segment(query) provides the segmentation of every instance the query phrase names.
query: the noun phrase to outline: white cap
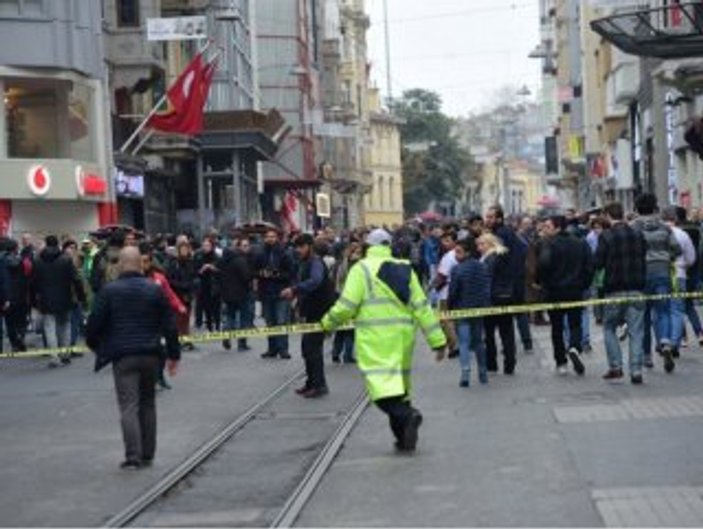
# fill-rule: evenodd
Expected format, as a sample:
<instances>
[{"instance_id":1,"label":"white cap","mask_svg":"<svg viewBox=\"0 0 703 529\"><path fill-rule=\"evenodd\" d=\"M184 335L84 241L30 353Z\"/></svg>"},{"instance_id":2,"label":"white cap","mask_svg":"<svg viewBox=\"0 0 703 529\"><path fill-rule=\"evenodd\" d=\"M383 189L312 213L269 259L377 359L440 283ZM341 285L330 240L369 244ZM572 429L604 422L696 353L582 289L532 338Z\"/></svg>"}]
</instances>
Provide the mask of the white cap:
<instances>
[{"instance_id":1,"label":"white cap","mask_svg":"<svg viewBox=\"0 0 703 529\"><path fill-rule=\"evenodd\" d=\"M365 242L371 246L390 245L392 242L392 237L386 230L382 229L375 229L368 235Z\"/></svg>"}]
</instances>

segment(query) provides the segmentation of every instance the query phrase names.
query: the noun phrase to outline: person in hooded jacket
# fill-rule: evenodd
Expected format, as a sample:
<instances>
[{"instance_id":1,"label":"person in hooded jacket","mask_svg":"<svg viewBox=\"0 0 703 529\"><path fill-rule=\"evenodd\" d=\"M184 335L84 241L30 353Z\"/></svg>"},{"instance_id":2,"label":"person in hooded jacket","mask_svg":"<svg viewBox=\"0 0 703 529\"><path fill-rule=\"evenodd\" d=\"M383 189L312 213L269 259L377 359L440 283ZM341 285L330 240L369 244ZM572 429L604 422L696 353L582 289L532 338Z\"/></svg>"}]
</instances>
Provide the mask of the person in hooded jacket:
<instances>
[{"instance_id":1,"label":"person in hooded jacket","mask_svg":"<svg viewBox=\"0 0 703 529\"><path fill-rule=\"evenodd\" d=\"M645 193L636 199L635 208L639 216L632 224L633 228L644 235L647 247L646 258L646 278L645 295L667 295L672 293L672 268L676 259L681 255L682 251L671 228L662 221L658 213L657 199L653 194ZM667 298L649 302L645 313L644 362L646 368L653 368L651 336L650 328L654 327L658 351L663 355L665 372L670 373L675 369L673 345L673 316L671 300Z\"/></svg>"},{"instance_id":2,"label":"person in hooded jacket","mask_svg":"<svg viewBox=\"0 0 703 529\"><path fill-rule=\"evenodd\" d=\"M221 305L219 273L217 266L218 257L214 239L207 237L202 242L201 249L195 254L194 261L199 280L196 304L196 326L201 327L204 322L208 332L219 331L221 320Z\"/></svg>"},{"instance_id":3,"label":"person in hooded jacket","mask_svg":"<svg viewBox=\"0 0 703 529\"><path fill-rule=\"evenodd\" d=\"M25 338L29 313L29 302L30 296L28 271L32 267L26 267L19 253L19 246L16 240L8 239L6 245L6 250L4 258L4 262L8 276L8 293L7 300L10 304L4 314L5 324L12 351L23 352L27 350L25 342Z\"/></svg>"},{"instance_id":4,"label":"person in hooded jacket","mask_svg":"<svg viewBox=\"0 0 703 529\"><path fill-rule=\"evenodd\" d=\"M74 301L74 296L82 305L86 306L86 298L82 282L72 259L61 251L57 237L50 234L45 240L46 245L35 260L32 270L31 287L34 304L42 315L43 326L48 348L55 348L68 347L70 338L70 316ZM52 353L49 367L53 368L70 363L69 355Z\"/></svg>"}]
</instances>

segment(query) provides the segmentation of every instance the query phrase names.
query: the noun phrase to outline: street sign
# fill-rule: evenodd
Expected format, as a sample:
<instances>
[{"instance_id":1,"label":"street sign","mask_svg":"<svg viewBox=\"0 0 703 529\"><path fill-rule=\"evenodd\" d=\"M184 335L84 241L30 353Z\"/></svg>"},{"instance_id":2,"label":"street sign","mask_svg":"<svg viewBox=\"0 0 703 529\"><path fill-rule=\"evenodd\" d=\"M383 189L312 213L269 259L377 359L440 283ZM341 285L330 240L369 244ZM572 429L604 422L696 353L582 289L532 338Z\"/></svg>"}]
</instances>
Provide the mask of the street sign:
<instances>
[{"instance_id":1,"label":"street sign","mask_svg":"<svg viewBox=\"0 0 703 529\"><path fill-rule=\"evenodd\" d=\"M147 41L153 41L199 40L207 38L207 20L205 16L190 16L188 17L150 18L147 19Z\"/></svg>"}]
</instances>

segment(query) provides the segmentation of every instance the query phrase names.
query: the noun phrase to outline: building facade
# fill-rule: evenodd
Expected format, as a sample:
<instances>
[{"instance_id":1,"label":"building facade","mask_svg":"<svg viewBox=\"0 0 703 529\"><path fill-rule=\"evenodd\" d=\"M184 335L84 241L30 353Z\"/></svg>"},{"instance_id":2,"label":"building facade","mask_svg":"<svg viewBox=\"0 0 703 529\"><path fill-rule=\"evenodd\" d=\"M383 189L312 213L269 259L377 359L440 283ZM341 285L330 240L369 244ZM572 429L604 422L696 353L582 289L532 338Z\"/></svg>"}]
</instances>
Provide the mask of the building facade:
<instances>
[{"instance_id":1,"label":"building facade","mask_svg":"<svg viewBox=\"0 0 703 529\"><path fill-rule=\"evenodd\" d=\"M40 236L60 231L74 236L83 235L102 224L114 221L114 198L110 175L109 101L107 95L107 72L104 65L105 53L102 38L102 16L99 2L90 2L79 8L72 0L17 0L0 2L0 91L3 95L3 110L0 114L0 172L3 176L3 184L0 188L0 231L15 235L25 231Z\"/></svg>"},{"instance_id":2,"label":"building facade","mask_svg":"<svg viewBox=\"0 0 703 529\"><path fill-rule=\"evenodd\" d=\"M402 224L404 220L403 195L403 179L401 157L401 143L399 125L399 121L382 108L378 89L369 89L371 137L372 142L371 157L372 187L370 192L365 197L365 205L364 224L368 226L384 226L391 227Z\"/></svg>"}]
</instances>

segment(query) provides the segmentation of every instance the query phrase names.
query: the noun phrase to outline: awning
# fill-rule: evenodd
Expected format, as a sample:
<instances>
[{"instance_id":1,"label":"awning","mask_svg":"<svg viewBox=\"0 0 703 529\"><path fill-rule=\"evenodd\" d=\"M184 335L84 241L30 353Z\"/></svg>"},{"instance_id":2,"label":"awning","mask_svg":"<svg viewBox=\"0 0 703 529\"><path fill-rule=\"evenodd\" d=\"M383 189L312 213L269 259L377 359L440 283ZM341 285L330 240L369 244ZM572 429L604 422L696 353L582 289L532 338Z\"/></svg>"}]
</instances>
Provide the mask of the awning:
<instances>
[{"instance_id":1,"label":"awning","mask_svg":"<svg viewBox=\"0 0 703 529\"><path fill-rule=\"evenodd\" d=\"M264 179L264 186L270 188L299 189L313 189L318 188L324 183L318 179L297 179L292 178L288 179Z\"/></svg>"},{"instance_id":2,"label":"awning","mask_svg":"<svg viewBox=\"0 0 703 529\"><path fill-rule=\"evenodd\" d=\"M591 28L605 39L623 51L633 55L666 59L675 59L703 56L703 5L700 1L670 5L666 7L638 10L605 17L591 22Z\"/></svg>"}]
</instances>

